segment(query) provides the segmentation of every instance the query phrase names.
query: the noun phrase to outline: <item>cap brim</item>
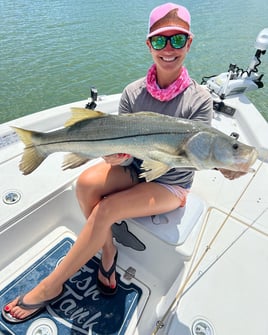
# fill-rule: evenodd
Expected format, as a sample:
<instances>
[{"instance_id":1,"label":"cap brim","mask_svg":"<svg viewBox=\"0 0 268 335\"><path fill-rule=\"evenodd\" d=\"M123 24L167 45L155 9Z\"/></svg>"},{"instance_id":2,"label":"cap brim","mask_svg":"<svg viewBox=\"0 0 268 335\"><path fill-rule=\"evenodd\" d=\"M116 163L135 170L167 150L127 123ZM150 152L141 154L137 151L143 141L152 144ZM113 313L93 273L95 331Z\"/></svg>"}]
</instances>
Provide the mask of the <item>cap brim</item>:
<instances>
[{"instance_id":1,"label":"cap brim","mask_svg":"<svg viewBox=\"0 0 268 335\"><path fill-rule=\"evenodd\" d=\"M190 35L193 37L194 36L193 33L186 29L176 26L171 26L167 27L163 27L153 31L153 32L148 34L147 37L147 38L151 38L150 37L158 35L164 32L171 31L176 31L189 34Z\"/></svg>"}]
</instances>

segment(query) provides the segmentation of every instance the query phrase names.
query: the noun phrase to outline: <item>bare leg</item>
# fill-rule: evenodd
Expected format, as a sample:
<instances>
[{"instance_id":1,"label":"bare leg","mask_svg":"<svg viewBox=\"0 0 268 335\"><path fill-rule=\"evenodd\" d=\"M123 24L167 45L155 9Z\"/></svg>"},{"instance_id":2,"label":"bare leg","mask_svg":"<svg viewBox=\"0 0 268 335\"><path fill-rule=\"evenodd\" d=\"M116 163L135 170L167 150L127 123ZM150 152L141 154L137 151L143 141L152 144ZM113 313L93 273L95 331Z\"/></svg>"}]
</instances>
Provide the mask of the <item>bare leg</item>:
<instances>
[{"instance_id":1,"label":"bare leg","mask_svg":"<svg viewBox=\"0 0 268 335\"><path fill-rule=\"evenodd\" d=\"M89 259L93 257L99 249L103 247L106 242L110 232L111 226L115 221L124 219L130 217L135 217L159 214L165 212L175 209L180 205L177 197L165 188L156 183L140 183L121 191L115 193L109 194L95 205L90 214L86 223L73 246L64 259L55 270L30 292L25 296L24 303L37 303L41 301L50 299L57 295L60 291L64 282L86 263ZM14 308L15 302L13 302L8 306L11 310L13 315L18 318L24 318L34 311L26 311L17 306ZM126 175L123 168L120 174L118 170L110 171L110 179L115 173L117 182Z\"/></svg>"},{"instance_id":2,"label":"bare leg","mask_svg":"<svg viewBox=\"0 0 268 335\"><path fill-rule=\"evenodd\" d=\"M102 162L85 170L79 177L77 181L76 191L78 200L82 211L86 219L89 217L94 207L106 196L111 193L116 192L135 185L139 180L134 178L130 174L129 170L119 166L112 166L104 162ZM32 303L47 300L56 296L62 291L62 282L58 286L57 283L51 284L51 281L45 279L24 297L24 303ZM102 261L104 268L108 270L111 267L116 250L113 244L111 228L107 234L106 240L103 245L103 254ZM24 311L17 307L13 308L17 302L17 298L13 302L5 307L7 311L12 310L13 315L18 318L24 318L33 312L33 310ZM107 278L103 277L101 273L99 273L99 277L105 285L113 287L116 283L115 274L112 275L109 282ZM92 257L89 254L86 261ZM68 274L64 276L68 279ZM82 230L81 234L85 235ZM65 281L64 277L61 281Z\"/></svg>"},{"instance_id":3,"label":"bare leg","mask_svg":"<svg viewBox=\"0 0 268 335\"><path fill-rule=\"evenodd\" d=\"M78 179L76 189L77 197L82 211L86 219L88 218L96 204L107 195L126 189L138 183L138 178L134 173L130 173L129 169L118 166L112 166L104 162L103 162L88 169L82 173ZM108 270L112 266L116 250L113 241L112 231L110 230L107 236L107 238L102 248L103 252L102 255L102 262L104 269ZM110 281L102 275L99 270L98 276L105 285L114 288L116 284L115 273L111 275ZM110 179L109 176L113 176Z\"/></svg>"}]
</instances>

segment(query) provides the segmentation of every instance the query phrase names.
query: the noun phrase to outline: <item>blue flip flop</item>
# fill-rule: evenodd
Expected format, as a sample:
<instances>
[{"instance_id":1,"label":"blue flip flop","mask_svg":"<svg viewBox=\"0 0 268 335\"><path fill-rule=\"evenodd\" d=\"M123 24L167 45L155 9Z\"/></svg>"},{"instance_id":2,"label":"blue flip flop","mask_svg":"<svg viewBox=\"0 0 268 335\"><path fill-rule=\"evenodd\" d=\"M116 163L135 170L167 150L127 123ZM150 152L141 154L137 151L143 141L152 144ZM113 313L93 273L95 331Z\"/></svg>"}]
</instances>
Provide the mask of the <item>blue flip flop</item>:
<instances>
[{"instance_id":1,"label":"blue flip flop","mask_svg":"<svg viewBox=\"0 0 268 335\"><path fill-rule=\"evenodd\" d=\"M34 317L43 311L46 306L51 303L55 301L63 294L64 290L64 288L61 293L57 296L54 298L35 304L30 304L24 303L23 299L25 295L18 296L18 300L16 306L18 306L23 309L26 310L37 309L33 313L26 317L22 319L18 319L14 317L8 312L5 309L5 307L2 308L2 316L4 320L10 323L16 324L17 323L21 323L33 318ZM9 303L5 305L5 306L9 304Z\"/></svg>"},{"instance_id":2,"label":"blue flip flop","mask_svg":"<svg viewBox=\"0 0 268 335\"><path fill-rule=\"evenodd\" d=\"M114 288L112 288L103 284L99 279L98 277L97 280L97 287L101 294L109 296L116 294L118 288L117 281L117 277L116 280L116 287ZM116 264L118 255L118 251L117 251L114 257L114 259L113 263L111 267L107 272L103 267L102 261L100 261L99 266L100 271L104 277L105 277L109 280L114 271L116 271Z\"/></svg>"}]
</instances>

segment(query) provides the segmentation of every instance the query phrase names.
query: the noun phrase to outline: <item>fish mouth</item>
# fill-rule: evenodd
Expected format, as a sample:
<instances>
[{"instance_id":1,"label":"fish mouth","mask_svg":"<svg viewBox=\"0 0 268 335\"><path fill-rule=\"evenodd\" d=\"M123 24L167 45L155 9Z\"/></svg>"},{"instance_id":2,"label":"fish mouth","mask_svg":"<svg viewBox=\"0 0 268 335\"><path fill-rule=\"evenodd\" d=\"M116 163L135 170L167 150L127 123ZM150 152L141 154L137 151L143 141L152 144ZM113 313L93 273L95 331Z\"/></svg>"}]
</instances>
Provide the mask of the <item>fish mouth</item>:
<instances>
[{"instance_id":1,"label":"fish mouth","mask_svg":"<svg viewBox=\"0 0 268 335\"><path fill-rule=\"evenodd\" d=\"M251 168L253 164L254 164L258 157L258 152L255 150L254 150L248 155L247 159L242 161L237 164L236 165L236 169L237 171L246 172L252 172L254 169Z\"/></svg>"}]
</instances>

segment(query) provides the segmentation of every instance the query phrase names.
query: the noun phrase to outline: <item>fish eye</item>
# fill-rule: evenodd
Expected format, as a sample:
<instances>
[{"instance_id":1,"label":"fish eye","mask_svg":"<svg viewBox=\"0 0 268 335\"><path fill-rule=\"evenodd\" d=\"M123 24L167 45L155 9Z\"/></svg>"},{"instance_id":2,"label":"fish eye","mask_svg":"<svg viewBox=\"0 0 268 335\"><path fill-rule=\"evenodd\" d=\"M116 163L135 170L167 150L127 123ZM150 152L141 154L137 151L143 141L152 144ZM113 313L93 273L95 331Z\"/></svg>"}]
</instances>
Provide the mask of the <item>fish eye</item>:
<instances>
[{"instance_id":1,"label":"fish eye","mask_svg":"<svg viewBox=\"0 0 268 335\"><path fill-rule=\"evenodd\" d=\"M234 143L232 146L234 150L237 150L239 146L237 143Z\"/></svg>"}]
</instances>

